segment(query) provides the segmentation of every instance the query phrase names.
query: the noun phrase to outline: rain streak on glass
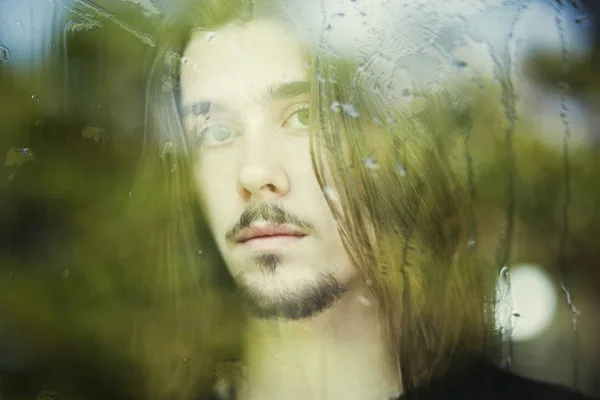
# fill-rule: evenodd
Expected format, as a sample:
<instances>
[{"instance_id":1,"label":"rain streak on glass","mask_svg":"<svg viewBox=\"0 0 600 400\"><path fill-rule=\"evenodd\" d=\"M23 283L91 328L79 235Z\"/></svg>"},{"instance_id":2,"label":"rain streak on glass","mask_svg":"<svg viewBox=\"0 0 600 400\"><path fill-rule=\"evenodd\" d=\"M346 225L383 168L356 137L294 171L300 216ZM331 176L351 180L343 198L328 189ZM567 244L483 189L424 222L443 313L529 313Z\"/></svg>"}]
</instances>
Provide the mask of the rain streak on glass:
<instances>
[{"instance_id":1,"label":"rain streak on glass","mask_svg":"<svg viewBox=\"0 0 600 400\"><path fill-rule=\"evenodd\" d=\"M570 286L570 277L566 260L567 244L569 232L569 209L571 201L571 187L570 180L571 178L569 156L569 145L572 135L569 117L569 108L567 102L567 94L569 90L569 85L564 82L559 82L560 98L560 115L564 130L563 143L564 192L564 201L562 211L562 229L559 246L558 261L561 275L561 281L560 285L566 296L567 303L571 310L572 316L573 344L572 358L573 368L573 387L578 389L580 384L579 379L579 355L580 349L578 324L578 320L580 313L574 303L573 296ZM568 56L569 56L566 42L565 21L565 9L555 2L554 7L556 12L555 19L556 25L559 35L560 43L561 65L563 72L567 71Z\"/></svg>"},{"instance_id":2,"label":"rain streak on glass","mask_svg":"<svg viewBox=\"0 0 600 400\"><path fill-rule=\"evenodd\" d=\"M429 120L417 127L430 104L428 95L445 93L478 86L481 102L455 94L441 108L477 110L456 129L452 123L433 121L448 137L457 136L457 175L464 176L465 194L455 202L469 201L465 215L469 226L459 233L469 258L497 274L493 316L502 339L504 366L528 372L558 376L546 363L535 343L512 343L513 326L528 317L524 311L514 307L511 290L512 269L521 258L545 256L558 272L557 292L562 293L571 314L568 335L573 335L573 350L556 364L566 365L576 388L584 380L579 361L587 356L582 336L590 317L580 323L581 309L588 313L591 301L579 292L574 254L589 254L574 247L590 239L573 240L579 159L574 144L580 107L571 102L574 90L566 78L552 85L560 95L555 110L548 106L545 92L533 102L538 109L525 113L530 87L523 83L524 65L533 48L543 48L550 35L558 44L563 73L574 57L569 46L569 22L584 26L592 19L583 9L573 15L566 8L580 4L577 0L277 0L302 30L320 58L314 64L303 60L305 72L321 89L320 110L351 137L353 126L374 128L378 133L412 135L411 129L427 131ZM127 204L163 202L148 195L144 187L127 182L116 188L94 181L87 168L112 151L121 162L99 162L102 177L115 168L121 180L121 166L136 162L142 145L155 144L152 161L161 166L150 171L179 171L168 175L165 186L178 195L196 190L188 176L188 160L178 158L186 148L178 135L179 119L163 119L172 128L163 136L153 138L144 124L144 114L160 114L165 103L174 110L180 84L178 70L206 70L202 63L167 50L155 83L156 93L171 102L132 104L146 92L147 76L135 76L140 54L160 50L156 28L179 7L179 0L40 0L36 6L54 9L47 20L58 21L58 34L38 49L19 46L37 23L25 15L6 18L5 26L17 33L21 41L5 36L0 44L0 69L9 68L25 59L21 54L56 53L38 57L61 73L44 75L42 85L23 73L22 85L12 98L28 119L26 132L15 141L11 136L4 148L6 173L1 182L20 196L23 185L33 181L59 198L74 196L80 175L97 189L88 198L94 205L103 203L102 195L121 194ZM434 196L453 202L453 192L439 190L427 163L422 164L401 145L374 152L378 136L374 135L352 170L371 180L369 190L384 198L380 182L398 184L398 204L402 204L402 189L419 181L418 198L413 199L417 215L427 209ZM542 168L544 173L556 175L539 207L528 210L528 190L544 178L529 178L527 167L544 161L545 137L539 139L540 159L527 154L521 140L533 138L529 130L541 129L551 113L562 136L559 163ZM53 130L72 133L77 144L59 162L83 162L85 168L66 168L76 179L64 179L57 188L30 177L46 167L45 161L54 157ZM198 240L185 244L192 261L208 265L215 253L209 241ZM202 139L207 133L208 113L192 113L182 125L191 138ZM227 43L227 35L217 27L197 28L203 46L216 51ZM83 206L77 221L97 235L104 234L101 215ZM51 278L69 288L82 276L61 259ZM343 187L322 186L338 180L318 181L323 196L330 202L354 201ZM172 358L180 369L197 368L199 357L187 347L179 347ZM555 13L551 24L526 27L532 19L530 10L547 6ZM400 112L376 109L362 99L373 95L385 105L400 105L410 118ZM244 0L243 19L259 15L259 1ZM227 142L230 132L221 128L209 131L208 140ZM327 64L353 60L349 78ZM363 310L379 308L370 297L354 297ZM164 286L177 287L176 277L164 265ZM15 282L23 280L25 268L4 272ZM159 251L176 254L180 246L168 241ZM397 272L394 264L386 264L381 269L389 277ZM558 316L548 335L554 339L562 320ZM527 365L529 351L536 354L537 369ZM528 41L529 32L545 39L531 45ZM47 224L59 226L61 216L52 215ZM450 167L442 171L440 181L454 175ZM180 198L168 200L179 213ZM15 76L28 68L28 64L10 71ZM176 221L183 232L190 218ZM454 216L442 220L439 226L452 224ZM438 161L438 147L427 161ZM97 159L87 155L103 150ZM379 179L390 171L392 179Z\"/></svg>"},{"instance_id":3,"label":"rain streak on glass","mask_svg":"<svg viewBox=\"0 0 600 400\"><path fill-rule=\"evenodd\" d=\"M0 45L0 61L7 61L11 57L11 53L9 49L7 47Z\"/></svg>"}]
</instances>

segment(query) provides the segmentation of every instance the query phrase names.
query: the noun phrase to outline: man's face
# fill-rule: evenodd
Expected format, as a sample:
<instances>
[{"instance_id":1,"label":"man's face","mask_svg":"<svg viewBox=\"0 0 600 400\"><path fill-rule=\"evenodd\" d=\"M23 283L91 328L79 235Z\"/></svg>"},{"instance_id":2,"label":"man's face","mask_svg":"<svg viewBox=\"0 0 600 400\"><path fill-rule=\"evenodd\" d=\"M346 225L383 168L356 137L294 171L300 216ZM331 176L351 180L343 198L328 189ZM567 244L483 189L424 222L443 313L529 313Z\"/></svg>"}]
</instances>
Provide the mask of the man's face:
<instances>
[{"instance_id":1,"label":"man's face","mask_svg":"<svg viewBox=\"0 0 600 400\"><path fill-rule=\"evenodd\" d=\"M211 35L195 37L186 48L181 74L182 107L187 134L197 139L194 175L212 232L231 273L256 314L265 317L303 318L313 315L329 305L343 293L356 273L344 248L333 217L313 170L309 148L307 75L310 71L297 43L281 25L266 21L257 21L240 26L228 26Z\"/></svg>"}]
</instances>

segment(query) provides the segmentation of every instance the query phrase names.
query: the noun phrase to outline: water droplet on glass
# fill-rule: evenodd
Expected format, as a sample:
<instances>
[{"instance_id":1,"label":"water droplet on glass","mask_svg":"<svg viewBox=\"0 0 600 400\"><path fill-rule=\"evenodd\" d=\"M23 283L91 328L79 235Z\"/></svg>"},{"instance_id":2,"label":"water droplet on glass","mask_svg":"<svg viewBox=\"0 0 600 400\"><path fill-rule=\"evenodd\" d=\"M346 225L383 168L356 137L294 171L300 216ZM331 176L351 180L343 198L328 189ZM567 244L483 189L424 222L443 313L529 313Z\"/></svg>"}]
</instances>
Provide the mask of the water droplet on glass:
<instances>
[{"instance_id":1,"label":"water droplet on glass","mask_svg":"<svg viewBox=\"0 0 600 400\"><path fill-rule=\"evenodd\" d=\"M371 303L366 297L362 296L358 296L357 300L364 306L369 307L367 306L371 306Z\"/></svg>"},{"instance_id":2,"label":"water droplet on glass","mask_svg":"<svg viewBox=\"0 0 600 400\"><path fill-rule=\"evenodd\" d=\"M83 128L81 132L81 136L88 139L91 139L98 142L105 137L105 132L102 128L91 125L87 125L87 126Z\"/></svg>"},{"instance_id":3,"label":"water droplet on glass","mask_svg":"<svg viewBox=\"0 0 600 400\"><path fill-rule=\"evenodd\" d=\"M339 199L334 189L328 186L324 186L322 189L324 193L326 198L331 201L338 201Z\"/></svg>"},{"instance_id":4,"label":"water droplet on glass","mask_svg":"<svg viewBox=\"0 0 600 400\"><path fill-rule=\"evenodd\" d=\"M128 197L130 197L130 199L133 195L132 191L129 191L128 193Z\"/></svg>"},{"instance_id":5,"label":"water droplet on glass","mask_svg":"<svg viewBox=\"0 0 600 400\"><path fill-rule=\"evenodd\" d=\"M469 249L474 249L476 245L476 241L471 239L472 240L468 240L467 245Z\"/></svg>"},{"instance_id":6,"label":"water droplet on glass","mask_svg":"<svg viewBox=\"0 0 600 400\"><path fill-rule=\"evenodd\" d=\"M197 254L200 256L202 256L204 254L203 250L198 250Z\"/></svg>"},{"instance_id":7,"label":"water droplet on glass","mask_svg":"<svg viewBox=\"0 0 600 400\"><path fill-rule=\"evenodd\" d=\"M202 135L203 135L207 127L207 123L209 118L206 114L201 113L199 114L198 114L196 118L195 129L196 138L200 140L202 139Z\"/></svg>"},{"instance_id":8,"label":"water droplet on glass","mask_svg":"<svg viewBox=\"0 0 600 400\"><path fill-rule=\"evenodd\" d=\"M180 55L176 53L171 51L167 51L165 54L164 58L164 62L169 68L172 71L177 68L177 63L182 62L181 57Z\"/></svg>"},{"instance_id":9,"label":"water droplet on glass","mask_svg":"<svg viewBox=\"0 0 600 400\"><path fill-rule=\"evenodd\" d=\"M163 146L160 155L161 160L170 162L170 172L174 172L178 170L178 166L176 161L174 157L175 145L171 140L167 140Z\"/></svg>"},{"instance_id":10,"label":"water droplet on glass","mask_svg":"<svg viewBox=\"0 0 600 400\"><path fill-rule=\"evenodd\" d=\"M168 93L172 92L177 89L178 85L177 81L174 77L170 76L164 76L162 79L162 90L164 93Z\"/></svg>"},{"instance_id":11,"label":"water droplet on glass","mask_svg":"<svg viewBox=\"0 0 600 400\"><path fill-rule=\"evenodd\" d=\"M396 171L397 171L400 176L406 176L406 171L403 165L399 163L396 163L395 166Z\"/></svg>"},{"instance_id":12,"label":"water droplet on glass","mask_svg":"<svg viewBox=\"0 0 600 400\"><path fill-rule=\"evenodd\" d=\"M206 33L205 38L206 39L208 43L212 44L213 43L216 36L216 32L211 32L213 31Z\"/></svg>"},{"instance_id":13,"label":"water droplet on glass","mask_svg":"<svg viewBox=\"0 0 600 400\"><path fill-rule=\"evenodd\" d=\"M6 47L0 45L0 60L5 60L5 61L9 59L11 55L10 50Z\"/></svg>"},{"instance_id":14,"label":"water droplet on glass","mask_svg":"<svg viewBox=\"0 0 600 400\"><path fill-rule=\"evenodd\" d=\"M22 23L19 21L15 21L15 24L18 26L22 26Z\"/></svg>"},{"instance_id":15,"label":"water droplet on glass","mask_svg":"<svg viewBox=\"0 0 600 400\"><path fill-rule=\"evenodd\" d=\"M160 157L164 159L167 155L172 154L172 153L174 149L174 144L172 141L168 140L164 143L164 144L160 154Z\"/></svg>"},{"instance_id":16,"label":"water droplet on glass","mask_svg":"<svg viewBox=\"0 0 600 400\"><path fill-rule=\"evenodd\" d=\"M6 154L4 166L7 167L19 167L24 164L33 160L35 155L31 148L17 148L13 147Z\"/></svg>"},{"instance_id":17,"label":"water droplet on glass","mask_svg":"<svg viewBox=\"0 0 600 400\"><path fill-rule=\"evenodd\" d=\"M364 162L365 166L370 169L376 169L378 168L378 164L376 160L371 157L369 157L364 160Z\"/></svg>"},{"instance_id":18,"label":"water droplet on glass","mask_svg":"<svg viewBox=\"0 0 600 400\"><path fill-rule=\"evenodd\" d=\"M347 114L352 117L355 118L359 116L359 114L357 110L355 109L354 105L347 103L348 104L344 104L342 107L346 113Z\"/></svg>"},{"instance_id":19,"label":"water droplet on glass","mask_svg":"<svg viewBox=\"0 0 600 400\"><path fill-rule=\"evenodd\" d=\"M30 98L34 101L39 101L39 97L33 94L32 94Z\"/></svg>"},{"instance_id":20,"label":"water droplet on glass","mask_svg":"<svg viewBox=\"0 0 600 400\"><path fill-rule=\"evenodd\" d=\"M66 270L63 270L62 274L62 278L65 279L69 278L70 273L69 269L64 269Z\"/></svg>"},{"instance_id":21,"label":"water droplet on glass","mask_svg":"<svg viewBox=\"0 0 600 400\"><path fill-rule=\"evenodd\" d=\"M191 360L189 358L185 357L182 359L183 364L184 363L187 363Z\"/></svg>"},{"instance_id":22,"label":"water droplet on glass","mask_svg":"<svg viewBox=\"0 0 600 400\"><path fill-rule=\"evenodd\" d=\"M333 101L330 106L331 111L335 112L339 112L341 109L341 104L337 101Z\"/></svg>"}]
</instances>

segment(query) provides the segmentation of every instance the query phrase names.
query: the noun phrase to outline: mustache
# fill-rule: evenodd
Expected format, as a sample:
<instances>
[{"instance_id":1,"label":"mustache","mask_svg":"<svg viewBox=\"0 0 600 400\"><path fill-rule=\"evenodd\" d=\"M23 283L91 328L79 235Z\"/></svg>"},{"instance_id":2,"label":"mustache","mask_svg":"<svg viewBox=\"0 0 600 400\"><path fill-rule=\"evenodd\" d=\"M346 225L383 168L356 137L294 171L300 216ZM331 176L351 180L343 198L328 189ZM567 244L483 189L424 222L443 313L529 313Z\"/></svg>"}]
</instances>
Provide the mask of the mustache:
<instances>
[{"instance_id":1,"label":"mustache","mask_svg":"<svg viewBox=\"0 0 600 400\"><path fill-rule=\"evenodd\" d=\"M296 226L310 233L314 233L315 229L312 223L296 215L288 208L277 203L272 202L268 203L253 204L247 207L241 215L238 222L227 231L225 236L227 240L232 241L242 230L247 228L253 223L257 221L263 221L279 225L287 224Z\"/></svg>"}]
</instances>

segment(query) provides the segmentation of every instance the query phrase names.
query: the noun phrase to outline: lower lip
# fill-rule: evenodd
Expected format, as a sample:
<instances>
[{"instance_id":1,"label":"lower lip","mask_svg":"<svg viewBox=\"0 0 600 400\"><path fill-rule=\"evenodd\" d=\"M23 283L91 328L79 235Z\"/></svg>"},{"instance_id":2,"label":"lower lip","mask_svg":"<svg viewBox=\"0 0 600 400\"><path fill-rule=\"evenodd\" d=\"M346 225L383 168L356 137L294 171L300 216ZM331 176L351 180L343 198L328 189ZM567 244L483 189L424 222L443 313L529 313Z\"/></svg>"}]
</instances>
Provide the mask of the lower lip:
<instances>
[{"instance_id":1,"label":"lower lip","mask_svg":"<svg viewBox=\"0 0 600 400\"><path fill-rule=\"evenodd\" d=\"M278 248L278 247L297 242L301 240L305 236L279 235L272 235L274 236L269 236L253 238L242 243L247 248L251 250L270 250Z\"/></svg>"}]
</instances>

